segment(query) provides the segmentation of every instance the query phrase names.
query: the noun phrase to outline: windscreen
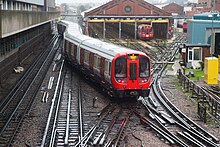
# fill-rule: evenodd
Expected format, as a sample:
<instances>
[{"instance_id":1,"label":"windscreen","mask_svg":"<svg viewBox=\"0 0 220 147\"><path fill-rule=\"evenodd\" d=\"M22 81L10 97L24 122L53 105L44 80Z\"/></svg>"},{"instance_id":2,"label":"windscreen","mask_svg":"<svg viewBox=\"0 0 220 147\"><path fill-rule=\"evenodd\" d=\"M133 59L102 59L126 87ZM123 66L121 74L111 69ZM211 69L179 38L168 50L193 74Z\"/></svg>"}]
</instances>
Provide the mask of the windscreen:
<instances>
[{"instance_id":1,"label":"windscreen","mask_svg":"<svg viewBox=\"0 0 220 147\"><path fill-rule=\"evenodd\" d=\"M150 64L149 59L143 56L139 58L141 59L139 60L140 62L139 71L140 77L145 78L146 78L150 76Z\"/></svg>"},{"instance_id":2,"label":"windscreen","mask_svg":"<svg viewBox=\"0 0 220 147\"><path fill-rule=\"evenodd\" d=\"M115 77L118 78L126 78L127 72L126 73L127 69L127 65L126 67L127 62L126 61L126 57L124 56L122 57L120 57L116 59L115 64Z\"/></svg>"}]
</instances>

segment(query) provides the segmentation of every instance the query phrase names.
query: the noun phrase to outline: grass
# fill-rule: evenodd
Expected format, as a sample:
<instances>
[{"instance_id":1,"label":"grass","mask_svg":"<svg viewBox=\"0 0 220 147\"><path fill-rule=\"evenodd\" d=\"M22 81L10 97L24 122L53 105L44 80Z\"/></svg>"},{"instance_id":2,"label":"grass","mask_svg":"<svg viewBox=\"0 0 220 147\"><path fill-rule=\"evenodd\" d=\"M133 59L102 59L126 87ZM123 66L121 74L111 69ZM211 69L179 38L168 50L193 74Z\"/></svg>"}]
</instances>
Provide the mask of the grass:
<instances>
[{"instance_id":1,"label":"grass","mask_svg":"<svg viewBox=\"0 0 220 147\"><path fill-rule=\"evenodd\" d=\"M194 76L193 76L189 74L189 78L192 80L204 80L204 71L200 69L191 69L185 68L185 73L188 73L193 72L194 74Z\"/></svg>"},{"instance_id":2,"label":"grass","mask_svg":"<svg viewBox=\"0 0 220 147\"><path fill-rule=\"evenodd\" d=\"M213 116L207 118L207 122L205 122L209 125L210 125L217 126L215 125L219 126L219 122L215 120L217 119L213 118L211 117Z\"/></svg>"},{"instance_id":3,"label":"grass","mask_svg":"<svg viewBox=\"0 0 220 147\"><path fill-rule=\"evenodd\" d=\"M177 89L182 91L183 86L179 83L178 79L175 79L173 83L174 83L174 84Z\"/></svg>"},{"instance_id":4,"label":"grass","mask_svg":"<svg viewBox=\"0 0 220 147\"><path fill-rule=\"evenodd\" d=\"M172 67L174 65L168 64L166 68L168 69L166 70L172 71L173 70Z\"/></svg>"}]
</instances>

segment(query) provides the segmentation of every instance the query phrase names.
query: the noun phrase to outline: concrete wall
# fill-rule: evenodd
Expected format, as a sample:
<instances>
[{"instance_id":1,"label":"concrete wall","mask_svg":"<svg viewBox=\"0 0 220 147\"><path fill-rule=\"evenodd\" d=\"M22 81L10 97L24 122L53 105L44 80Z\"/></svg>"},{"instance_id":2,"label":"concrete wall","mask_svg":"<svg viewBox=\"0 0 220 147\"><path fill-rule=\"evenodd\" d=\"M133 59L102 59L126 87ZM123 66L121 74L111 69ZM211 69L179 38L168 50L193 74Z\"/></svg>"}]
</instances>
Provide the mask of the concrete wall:
<instances>
[{"instance_id":1,"label":"concrete wall","mask_svg":"<svg viewBox=\"0 0 220 147\"><path fill-rule=\"evenodd\" d=\"M47 40L50 40L52 37L50 29L50 24L46 24L48 25L46 26L41 27L41 33L37 35L33 38L27 42L23 44L17 48L11 51L5 55L4 56L0 56L0 84L8 78L13 72L13 68L19 66L17 65L23 66L23 62L27 59L30 62L32 62L31 58L35 59L39 54L39 53L45 49L46 49L50 42ZM30 58L26 58L28 57L32 54L33 52L33 56Z\"/></svg>"},{"instance_id":2,"label":"concrete wall","mask_svg":"<svg viewBox=\"0 0 220 147\"><path fill-rule=\"evenodd\" d=\"M14 34L43 24L60 17L60 13L58 12L43 12L17 11L11 11L1 10L0 13L0 38L3 38Z\"/></svg>"}]
</instances>

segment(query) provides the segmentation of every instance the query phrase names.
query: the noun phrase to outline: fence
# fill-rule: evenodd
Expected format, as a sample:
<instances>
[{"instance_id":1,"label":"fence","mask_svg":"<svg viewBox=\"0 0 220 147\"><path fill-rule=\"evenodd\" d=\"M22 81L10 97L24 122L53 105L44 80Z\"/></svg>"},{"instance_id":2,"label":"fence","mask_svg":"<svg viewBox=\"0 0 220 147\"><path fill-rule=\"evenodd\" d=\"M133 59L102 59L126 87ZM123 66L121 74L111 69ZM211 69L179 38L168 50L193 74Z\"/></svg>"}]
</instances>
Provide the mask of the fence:
<instances>
[{"instance_id":1,"label":"fence","mask_svg":"<svg viewBox=\"0 0 220 147\"><path fill-rule=\"evenodd\" d=\"M178 72L179 73L178 76L179 82L183 87L183 88L185 91L190 93L191 91L192 96L190 97L195 98L196 98L198 102L197 105L198 110L198 114L203 121L206 122L207 120L207 115L212 116L216 118L218 121L220 118L220 113L219 115L220 109L220 101L219 97L215 97L209 93L209 92L204 89L204 87L201 87L195 83L195 82L190 79L185 75L183 73L180 69Z\"/></svg>"}]
</instances>

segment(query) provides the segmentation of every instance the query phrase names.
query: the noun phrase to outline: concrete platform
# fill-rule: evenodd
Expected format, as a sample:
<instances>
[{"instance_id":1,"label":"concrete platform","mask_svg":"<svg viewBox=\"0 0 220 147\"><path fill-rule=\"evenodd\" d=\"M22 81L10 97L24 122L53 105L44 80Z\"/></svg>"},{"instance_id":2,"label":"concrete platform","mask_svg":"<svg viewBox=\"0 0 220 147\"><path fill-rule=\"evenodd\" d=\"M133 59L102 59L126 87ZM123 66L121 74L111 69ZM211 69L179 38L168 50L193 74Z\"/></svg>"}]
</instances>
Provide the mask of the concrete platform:
<instances>
[{"instance_id":1,"label":"concrete platform","mask_svg":"<svg viewBox=\"0 0 220 147\"><path fill-rule=\"evenodd\" d=\"M172 69L174 70L170 71L168 69L166 75L177 75L178 70L182 68L181 67L179 63L179 60L176 60L172 66Z\"/></svg>"}]
</instances>

